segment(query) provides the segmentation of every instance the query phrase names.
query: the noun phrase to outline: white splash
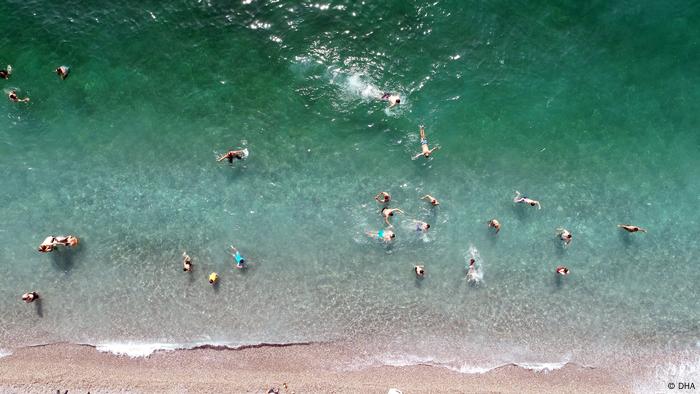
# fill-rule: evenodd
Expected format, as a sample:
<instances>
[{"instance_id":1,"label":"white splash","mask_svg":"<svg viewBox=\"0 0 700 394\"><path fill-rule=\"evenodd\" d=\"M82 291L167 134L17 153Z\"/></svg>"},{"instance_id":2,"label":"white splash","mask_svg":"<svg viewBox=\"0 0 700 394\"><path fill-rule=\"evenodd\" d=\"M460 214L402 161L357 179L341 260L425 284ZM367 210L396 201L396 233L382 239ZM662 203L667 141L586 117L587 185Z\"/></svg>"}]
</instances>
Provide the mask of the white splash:
<instances>
[{"instance_id":1,"label":"white splash","mask_svg":"<svg viewBox=\"0 0 700 394\"><path fill-rule=\"evenodd\" d=\"M471 244L465 256L466 264L465 269L467 270L467 274L465 278L469 283L474 284L479 284L483 282L483 262L481 258L478 250ZM476 261L473 268L470 268L469 263L472 258Z\"/></svg>"},{"instance_id":2,"label":"white splash","mask_svg":"<svg viewBox=\"0 0 700 394\"><path fill-rule=\"evenodd\" d=\"M165 343L141 343L129 342L127 343L110 343L100 344L95 346L96 350L102 352L107 352L121 356L127 356L132 358L147 357L158 351L172 351L186 348L180 345Z\"/></svg>"}]
</instances>

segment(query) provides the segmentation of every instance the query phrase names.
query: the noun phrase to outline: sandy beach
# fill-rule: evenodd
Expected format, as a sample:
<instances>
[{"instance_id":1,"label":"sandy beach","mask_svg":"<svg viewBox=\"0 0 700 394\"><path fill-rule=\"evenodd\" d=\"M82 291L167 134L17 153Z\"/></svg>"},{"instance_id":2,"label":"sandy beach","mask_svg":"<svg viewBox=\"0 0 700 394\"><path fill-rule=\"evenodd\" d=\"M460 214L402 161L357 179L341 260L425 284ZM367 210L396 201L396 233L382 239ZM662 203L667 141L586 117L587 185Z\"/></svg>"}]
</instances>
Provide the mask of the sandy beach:
<instances>
[{"instance_id":1,"label":"sandy beach","mask_svg":"<svg viewBox=\"0 0 700 394\"><path fill-rule=\"evenodd\" d=\"M514 366L506 366L481 374L462 374L438 367L423 365L401 367L337 368L351 359L351 349L341 345L327 344L252 347L238 350L207 348L156 353L146 358L132 358L99 352L91 346L56 344L21 349L0 360L0 390L5 393L43 393L68 390L69 393L183 393L241 392L264 393L271 387L279 387L281 393L385 393L391 388L397 388L406 393L456 392L469 393L576 393L629 392L628 388L618 382L604 370L568 365L561 369L548 372L535 372Z\"/></svg>"}]
</instances>

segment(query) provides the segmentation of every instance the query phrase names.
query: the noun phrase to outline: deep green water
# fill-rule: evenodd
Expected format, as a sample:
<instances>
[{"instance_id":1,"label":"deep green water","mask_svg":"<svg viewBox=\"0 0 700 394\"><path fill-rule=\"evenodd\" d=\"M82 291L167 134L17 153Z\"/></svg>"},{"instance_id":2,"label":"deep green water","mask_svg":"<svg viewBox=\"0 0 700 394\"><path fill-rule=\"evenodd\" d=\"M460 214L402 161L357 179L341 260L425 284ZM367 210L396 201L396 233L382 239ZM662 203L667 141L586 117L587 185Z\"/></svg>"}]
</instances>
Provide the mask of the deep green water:
<instances>
[{"instance_id":1,"label":"deep green water","mask_svg":"<svg viewBox=\"0 0 700 394\"><path fill-rule=\"evenodd\" d=\"M697 353L700 336L698 285L700 175L700 6L691 2L467 2L447 1L288 2L142 2L109 6L28 1L3 3L0 64L12 64L15 73L1 87L31 97L30 104L0 102L0 235L0 349L58 341L89 343L250 343L362 339L368 359L432 360L458 367L511 361L599 363L601 354L633 356L651 351ZM397 241L389 248L367 239L363 233L383 227L373 195L387 189L406 213L395 220ZM76 234L82 239L78 250L42 255L35 248L48 234ZM463 281L470 245L480 253L484 282L473 288ZM442 146L430 161L409 159L419 151L418 125L424 122L431 142ZM231 167L215 162L216 154L242 145L251 149L249 160ZM225 249L234 242L252 263L248 272L235 271ZM370 96L381 91L400 92L404 104L392 110ZM542 211L512 204L515 189L542 201ZM573 244L564 251L553 234L558 226L574 232ZM43 298L40 310L19 300L21 293L36 289ZM416 237L409 219L422 219L434 225L426 237ZM614 226L630 222L650 229L647 234L625 235ZM179 260L184 249L194 258L194 274L183 274ZM70 78L61 82L51 71L61 63L72 66ZM429 192L441 200L439 209L431 210L417 198ZM495 238L483 223L496 216L504 228ZM424 262L429 277L416 282L411 266ZM559 283L552 272L561 263L573 273ZM222 275L218 290L205 283L211 270Z\"/></svg>"}]
</instances>

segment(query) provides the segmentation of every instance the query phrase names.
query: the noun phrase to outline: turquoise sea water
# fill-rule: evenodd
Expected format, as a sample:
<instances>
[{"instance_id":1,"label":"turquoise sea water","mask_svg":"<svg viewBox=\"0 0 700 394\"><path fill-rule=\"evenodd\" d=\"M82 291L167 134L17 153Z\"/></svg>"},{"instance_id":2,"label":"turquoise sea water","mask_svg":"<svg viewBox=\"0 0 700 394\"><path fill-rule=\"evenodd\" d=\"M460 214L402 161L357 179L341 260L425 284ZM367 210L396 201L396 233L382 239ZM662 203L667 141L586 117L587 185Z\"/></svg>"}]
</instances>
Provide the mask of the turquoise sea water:
<instances>
[{"instance_id":1,"label":"turquoise sea water","mask_svg":"<svg viewBox=\"0 0 700 394\"><path fill-rule=\"evenodd\" d=\"M368 359L432 360L457 367L515 361L603 363L601 355L632 357L649 352L697 353L700 331L698 303L700 119L700 6L687 2L467 2L365 1L142 2L109 7L39 1L7 2L1 15L0 64L12 64L15 73L1 87L31 97L28 105L2 101L0 129L0 235L0 349L60 341L87 343L248 343L353 340ZM378 205L372 198L380 189L393 193L392 205L407 211L394 219L398 240L388 248L363 235L383 227ZM35 248L49 235L75 234L82 239L79 249L44 255ZM418 124L425 124L430 142L442 147L431 160L410 160L419 151ZM478 252L484 281L475 288L464 281L465 262ZM215 162L216 154L246 146L252 155L232 167ZM234 269L226 249L233 242L252 263L245 273ZM515 189L542 201L542 211L512 204ZM403 105L390 110L373 96L384 91L399 92ZM575 235L571 246L563 250L554 235L556 227L567 227ZM40 308L19 302L20 295L34 289L42 295ZM630 222L649 229L647 234L624 234L615 226ZM411 219L426 220L433 228L421 238L412 229ZM180 256L184 249L193 257L194 273L182 273ZM63 63L72 67L71 77L62 82L51 71ZM426 264L427 278L417 282L411 269L416 262ZM557 282L553 269L562 263L571 269L571 276ZM429 192L443 203L435 210L417 198ZM484 223L495 216L504 226L494 237ZM221 274L221 285L214 289L205 280L212 270Z\"/></svg>"}]
</instances>

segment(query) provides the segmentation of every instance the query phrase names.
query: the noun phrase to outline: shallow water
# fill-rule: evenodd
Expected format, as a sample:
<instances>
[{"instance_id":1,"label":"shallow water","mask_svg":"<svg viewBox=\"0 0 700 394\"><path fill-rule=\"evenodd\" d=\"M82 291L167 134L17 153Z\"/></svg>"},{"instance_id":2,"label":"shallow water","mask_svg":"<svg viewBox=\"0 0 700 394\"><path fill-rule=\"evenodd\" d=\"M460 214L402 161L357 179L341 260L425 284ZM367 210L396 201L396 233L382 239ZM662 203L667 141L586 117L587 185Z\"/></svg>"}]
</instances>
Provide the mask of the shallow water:
<instances>
[{"instance_id":1,"label":"shallow water","mask_svg":"<svg viewBox=\"0 0 700 394\"><path fill-rule=\"evenodd\" d=\"M31 104L0 103L5 121L0 123L0 231L9 241L0 246L0 349L58 341L89 343L241 344L362 339L371 358L404 353L461 367L469 360L486 365L504 362L600 362L600 354L633 356L650 351L699 351L697 204L700 199L698 112L700 7L682 2L597 2L587 5L438 2L327 2L246 1L230 5L207 1L71 8L42 1L8 2L0 23L11 28L0 40L3 64L12 63L15 73L1 86L31 96ZM385 189L406 213L394 218L398 240L388 248L363 235L383 227L378 205L371 197ZM35 248L48 235L75 234L82 239L78 249L42 255ZM419 151L418 124L425 123L430 143L442 146L432 160L410 160ZM480 253L483 281L476 287L464 281L470 247ZM216 154L244 145L252 151L249 159L232 167L214 161ZM234 270L226 248L233 242L249 260L248 271ZM402 105L390 110L373 96L384 91L400 92ZM515 189L541 201L543 210L512 204ZM556 227L566 227L574 233L573 244L564 250L554 237ZM624 234L614 226L630 222L650 229L646 234ZM29 289L42 294L40 308L17 301ZM194 274L183 274L179 260L184 249L194 258ZM411 219L429 221L432 230L422 238L413 231ZM72 76L61 82L50 71L62 63L72 66ZM417 199L428 192L443 202L436 210ZM504 229L494 237L484 223L496 216ZM553 269L561 263L571 268L571 276L557 281ZM428 277L416 281L411 267L425 263ZM221 275L216 289L205 282L212 270Z\"/></svg>"}]
</instances>

